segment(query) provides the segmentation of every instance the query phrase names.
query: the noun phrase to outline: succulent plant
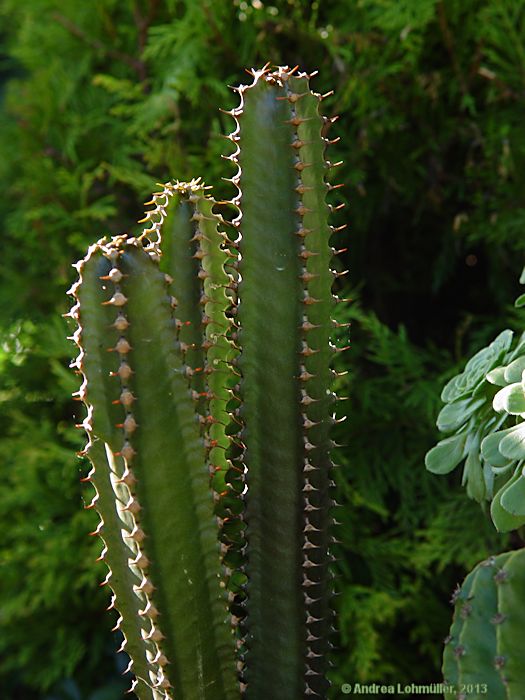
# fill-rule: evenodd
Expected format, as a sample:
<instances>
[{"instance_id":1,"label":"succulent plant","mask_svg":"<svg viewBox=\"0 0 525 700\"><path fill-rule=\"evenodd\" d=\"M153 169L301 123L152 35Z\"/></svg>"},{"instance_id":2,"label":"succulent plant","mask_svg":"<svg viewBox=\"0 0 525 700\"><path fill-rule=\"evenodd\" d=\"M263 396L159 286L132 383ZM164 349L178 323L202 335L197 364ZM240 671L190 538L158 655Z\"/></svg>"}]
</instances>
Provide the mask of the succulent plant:
<instances>
[{"instance_id":1,"label":"succulent plant","mask_svg":"<svg viewBox=\"0 0 525 700\"><path fill-rule=\"evenodd\" d=\"M441 431L452 434L441 441L427 453L425 462L428 470L437 474L447 474L464 462L463 479L469 496L482 503L489 501L492 520L497 529L504 532L519 528L525 523L525 479L523 472L525 459L525 332L513 344L513 331L505 330L487 347L481 350L469 360L463 372L450 380L444 388L441 397L446 404L438 416L437 425ZM525 623L523 600L525 589L525 548L491 557L477 565L455 592L452 601L455 606L453 621L443 654L444 700L458 700L490 698L496 700L521 700L525 683L524 666L519 652ZM525 298L522 294L515 303L517 307L525 306ZM519 281L525 284L525 269Z\"/></svg>"},{"instance_id":2,"label":"succulent plant","mask_svg":"<svg viewBox=\"0 0 525 700\"><path fill-rule=\"evenodd\" d=\"M515 340L511 330L504 330L494 341L474 355L467 363L463 372L451 379L443 389L441 397L445 404L437 419L437 426L440 431L450 434L427 453L425 461L428 470L437 474L447 474L464 462L462 482L466 486L468 495L481 503L491 501L491 518L499 531L509 531L525 524L525 478L522 473L525 463L525 333ZM525 304L522 295L515 303L519 308ZM525 275L519 280L525 283Z\"/></svg>"},{"instance_id":3,"label":"succulent plant","mask_svg":"<svg viewBox=\"0 0 525 700\"><path fill-rule=\"evenodd\" d=\"M333 624L331 558L332 490L331 427L336 421L330 362L336 349L331 345L334 279L340 274L330 270L333 250L326 192L336 188L326 182L326 128L332 120L319 115L320 96L309 89L309 75L284 67L272 70L267 66L252 73L253 83L238 88L242 104L230 112L237 126L229 138L237 150L227 158L238 167L231 181L239 190L230 204L238 216L228 224L200 179L187 183L166 183L150 202L143 234L100 239L77 265L79 280L70 290L76 300L70 314L79 324L73 338L81 350L73 365L84 378L77 397L86 403L87 455L94 465L88 477L97 491L90 507L98 509L110 584L135 679L132 687L140 700L227 700L234 698L289 700L305 696L326 697L329 638Z\"/></svg>"},{"instance_id":4,"label":"succulent plant","mask_svg":"<svg viewBox=\"0 0 525 700\"><path fill-rule=\"evenodd\" d=\"M477 565L455 592L452 599L455 609L450 633L446 640L443 658L443 674L447 688L445 692L445 700L458 700L490 698L494 700L522 700L525 683L525 669L521 655L521 644L525 627L525 614L522 603L525 586L525 550L521 549L491 557Z\"/></svg>"}]
</instances>

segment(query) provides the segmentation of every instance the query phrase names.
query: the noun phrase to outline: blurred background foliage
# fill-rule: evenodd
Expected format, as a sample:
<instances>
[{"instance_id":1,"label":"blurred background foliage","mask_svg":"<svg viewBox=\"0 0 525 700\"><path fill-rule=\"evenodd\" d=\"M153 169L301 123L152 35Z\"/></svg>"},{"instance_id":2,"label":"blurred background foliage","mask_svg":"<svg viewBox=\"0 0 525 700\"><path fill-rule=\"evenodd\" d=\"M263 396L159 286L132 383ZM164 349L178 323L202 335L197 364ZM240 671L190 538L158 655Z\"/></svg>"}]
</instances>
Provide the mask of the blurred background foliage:
<instances>
[{"instance_id":1,"label":"blurred background foliage","mask_svg":"<svg viewBox=\"0 0 525 700\"><path fill-rule=\"evenodd\" d=\"M93 564L101 545L87 534L97 525L96 515L80 506L92 496L78 481L87 468L73 456L85 440L72 426L83 418L83 410L69 398L78 382L66 367L73 352L61 314L67 310L66 290L74 278L71 264L101 235L139 231L136 222L156 182L204 175L218 198L232 197L229 165L219 157L233 123L217 107L230 108L238 102L226 85L248 80L242 69L270 62L320 70L313 87L320 92L336 91L323 102L327 115L340 115L330 134L342 140L331 148L330 159L345 161L336 173L348 205L334 223L350 223L334 245L350 249L339 259L350 268L348 295L355 301L338 310L342 320L352 320L352 350L338 357L339 368L351 370L340 382L349 418L339 429L340 490L338 587L339 635L333 657L334 698L342 681L439 682L440 655L452 614L447 601L457 581L480 558L508 547L508 539L497 535L478 506L465 499L456 476L437 478L424 471L424 454L435 442L440 387L474 351L516 320L512 307L524 258L525 190L525 3L521 0L292 0L127 0L25 0L3 0L0 6L0 217L3 226L0 266L0 684L2 700L120 700L130 681L119 674L127 664L111 625L103 564Z\"/></svg>"}]
</instances>

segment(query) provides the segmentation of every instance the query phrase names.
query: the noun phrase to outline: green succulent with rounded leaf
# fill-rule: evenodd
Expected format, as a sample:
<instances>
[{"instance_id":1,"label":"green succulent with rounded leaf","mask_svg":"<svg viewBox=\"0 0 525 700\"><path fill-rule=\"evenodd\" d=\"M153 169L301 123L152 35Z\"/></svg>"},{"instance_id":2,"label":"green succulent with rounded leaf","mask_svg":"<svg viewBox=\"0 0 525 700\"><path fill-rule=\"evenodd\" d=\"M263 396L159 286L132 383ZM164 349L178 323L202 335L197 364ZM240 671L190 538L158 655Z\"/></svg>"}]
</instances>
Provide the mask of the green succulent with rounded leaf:
<instances>
[{"instance_id":1,"label":"green succulent with rounded leaf","mask_svg":"<svg viewBox=\"0 0 525 700\"><path fill-rule=\"evenodd\" d=\"M515 339L512 329L503 331L486 347L477 352L467 363L463 372L449 380L443 389L441 397L445 404L437 418L437 428L447 435L428 452L425 459L426 468L436 474L445 475L463 464L462 482L471 498L481 503L491 502L490 513L495 526L500 531L514 530L525 523L525 477L523 473L525 460L525 332ZM525 305L525 298L523 294L516 301L517 308ZM520 282L525 283L525 274L521 275Z\"/></svg>"}]
</instances>

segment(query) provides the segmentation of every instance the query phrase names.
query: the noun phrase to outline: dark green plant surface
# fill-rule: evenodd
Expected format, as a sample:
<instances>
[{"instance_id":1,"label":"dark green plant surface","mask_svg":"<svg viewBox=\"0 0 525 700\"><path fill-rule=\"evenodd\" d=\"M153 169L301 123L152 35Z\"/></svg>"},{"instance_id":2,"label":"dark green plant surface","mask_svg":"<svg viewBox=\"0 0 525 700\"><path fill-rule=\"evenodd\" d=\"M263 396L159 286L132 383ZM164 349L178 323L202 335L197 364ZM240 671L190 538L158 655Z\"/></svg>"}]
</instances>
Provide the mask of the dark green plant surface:
<instances>
[{"instance_id":1,"label":"dark green plant surface","mask_svg":"<svg viewBox=\"0 0 525 700\"><path fill-rule=\"evenodd\" d=\"M446 639L443 661L443 676L450 689L445 692L445 700L456 698L463 700L469 697L479 700L488 695L495 700L519 700L523 695L524 673L522 661L519 652L525 621L521 601L525 578L525 549L507 552L483 561L475 567L453 594L454 616L450 632Z\"/></svg>"},{"instance_id":2,"label":"dark green plant surface","mask_svg":"<svg viewBox=\"0 0 525 700\"><path fill-rule=\"evenodd\" d=\"M239 84L244 66L271 62L320 71L312 86L320 92L336 89L324 102L327 115L341 115L329 137L345 136L329 157L345 161L337 176L351 205L334 223L351 223L351 234L341 233L341 270L350 266L356 304L341 311L340 321L353 320L353 351L338 357L338 368L352 373L338 380L341 395L350 395L347 422L334 431L334 439L348 446L339 449L339 521L339 649L333 653L334 697L339 683L352 680L439 681L441 645L449 624L448 594L468 567L506 546L475 503L465 500L455 475L439 479L423 470L424 455L437 438L434 426L442 384L463 369L465 361L507 327L518 328L509 300L516 296L524 246L522 90L525 46L522 3L499 0L307 3L286 1L243 3L138 0L133 3L4 0L0 12L3 87L0 122L3 242L0 264L0 445L2 482L0 514L5 539L0 556L0 683L7 700L42 696L63 678L74 676L79 698L93 694L93 672L110 677L115 665L105 649L113 641L106 618L105 566L92 567L100 546L84 535L98 526L92 510L79 513L79 472L69 455L83 443L69 428L72 414L83 420L83 411L63 398L77 388L66 367L70 351L58 314L66 311L62 293L74 279L70 265L97 235L137 232L143 202L158 182L205 172L218 200L234 196L218 157L230 120L216 109L236 106L236 98L224 89L225 83Z\"/></svg>"},{"instance_id":3,"label":"dark green plant surface","mask_svg":"<svg viewBox=\"0 0 525 700\"><path fill-rule=\"evenodd\" d=\"M187 698L215 697L219 700L237 697L234 661L234 641L230 634L225 593L218 578L220 560L205 446L186 375L183 353L178 342L168 278L159 268L157 251L145 252L139 238L114 237L110 242L103 239L91 247L78 266L79 280L71 290L77 302L71 312L79 325L74 337L81 351L75 363L84 378L79 394L89 408L84 423L89 439L86 452L95 467L89 477L97 491L92 504L101 514L100 531L105 544L102 556L111 568L108 580L113 590L136 681L133 686L140 700L157 700L172 697L170 689Z\"/></svg>"},{"instance_id":4,"label":"dark green plant surface","mask_svg":"<svg viewBox=\"0 0 525 700\"><path fill-rule=\"evenodd\" d=\"M320 96L311 92L307 74L262 70L253 73L253 83L240 88L241 105L233 111L236 127L233 134L238 151L231 157L238 170L233 179L240 192L233 201L240 209L235 225L239 233L238 306L235 318L238 325L240 418L247 488L245 513L247 546L246 669L247 697L286 698L308 693L326 697L325 664L333 612L330 607L329 552L331 493L330 426L336 397L331 395L330 344L333 277L329 269L332 256L328 218L325 144L320 136L326 125L320 113Z\"/></svg>"}]
</instances>

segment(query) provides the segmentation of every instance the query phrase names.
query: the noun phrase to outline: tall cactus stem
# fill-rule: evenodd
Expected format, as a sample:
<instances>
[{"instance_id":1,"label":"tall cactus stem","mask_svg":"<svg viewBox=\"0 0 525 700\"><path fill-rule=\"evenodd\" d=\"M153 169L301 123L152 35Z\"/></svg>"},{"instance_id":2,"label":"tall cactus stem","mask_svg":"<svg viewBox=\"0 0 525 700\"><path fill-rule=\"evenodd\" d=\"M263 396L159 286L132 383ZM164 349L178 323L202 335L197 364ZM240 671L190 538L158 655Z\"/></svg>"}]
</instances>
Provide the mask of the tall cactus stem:
<instances>
[{"instance_id":1,"label":"tall cactus stem","mask_svg":"<svg viewBox=\"0 0 525 700\"><path fill-rule=\"evenodd\" d=\"M237 124L231 138L237 149L227 158L238 168L231 180L238 190L231 202L240 211L233 223L238 231L239 275L237 316L240 328L236 339L241 351L236 367L242 375L236 392L243 401L243 415L238 415L240 450L235 461L246 470L245 515L247 526L247 617L243 624L248 663L244 676L247 698L306 696L324 697L329 686L325 678L328 648L327 638L333 617L328 573L331 516L330 477L331 376L330 317L333 308L329 214L326 196L323 120L318 111L320 97L309 90L308 75L284 68L273 72L267 67L253 73L253 84L239 87L240 106L231 112ZM291 541L282 542L283 531Z\"/></svg>"},{"instance_id":2,"label":"tall cactus stem","mask_svg":"<svg viewBox=\"0 0 525 700\"><path fill-rule=\"evenodd\" d=\"M118 237L107 243L104 239L91 248L80 280L73 290L79 303L81 356L77 363L86 376L88 413L84 426L105 445L108 463L122 464L122 468L111 480L113 491L112 509L130 522L121 543L113 536L112 559L132 549L134 557L128 556L127 564L138 580L115 591L124 635L135 618L141 621L141 652L132 653L137 693L145 683L153 700L169 700L178 693L187 698L233 699L237 693L231 660L232 646L226 626L226 602L217 577L219 556L204 448L180 354L178 332L165 274L158 269L156 243L143 248L141 240ZM104 531L113 517L110 505L102 503L99 487L97 504L104 520ZM100 485L108 466L93 460ZM145 656L147 674L138 675L137 666Z\"/></svg>"},{"instance_id":3,"label":"tall cactus stem","mask_svg":"<svg viewBox=\"0 0 525 700\"><path fill-rule=\"evenodd\" d=\"M230 243L222 229L226 224L221 215L214 212L215 202L208 193L209 189L200 178L187 182L166 182L149 203L154 206L145 216L148 226L140 237L151 252L162 255L161 265L170 278L170 287L178 301L177 312L182 324L179 336L188 365L186 369L196 406L200 414L207 450L207 460L213 488L217 496L227 489L225 477L232 466L224 453L231 442L225 431L231 417L225 408L230 396L226 366L233 358L235 349L229 338L231 322L226 315L231 303L227 291L234 291L234 282L225 269L230 254L224 243Z\"/></svg>"}]
</instances>

